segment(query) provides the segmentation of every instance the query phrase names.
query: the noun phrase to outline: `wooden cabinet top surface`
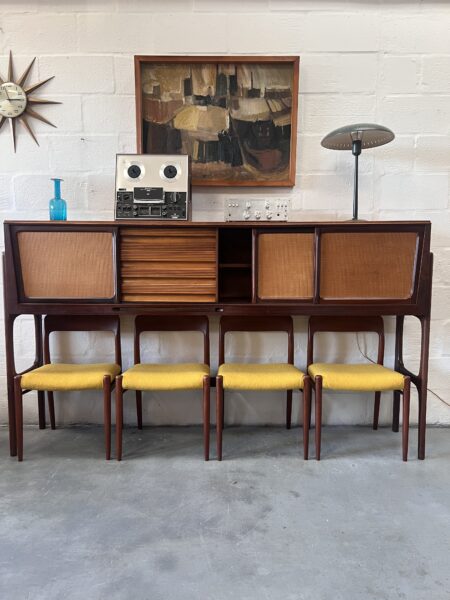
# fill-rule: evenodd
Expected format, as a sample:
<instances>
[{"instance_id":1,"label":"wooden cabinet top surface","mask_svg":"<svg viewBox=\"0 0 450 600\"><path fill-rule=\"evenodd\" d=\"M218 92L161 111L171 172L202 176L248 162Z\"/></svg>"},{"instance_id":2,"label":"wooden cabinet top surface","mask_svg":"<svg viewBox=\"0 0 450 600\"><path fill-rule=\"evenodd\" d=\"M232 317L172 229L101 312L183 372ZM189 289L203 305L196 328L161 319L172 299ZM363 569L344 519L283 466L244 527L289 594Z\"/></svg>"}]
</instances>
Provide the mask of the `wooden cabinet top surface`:
<instances>
[{"instance_id":1,"label":"wooden cabinet top surface","mask_svg":"<svg viewBox=\"0 0 450 600\"><path fill-rule=\"evenodd\" d=\"M95 221L84 220L80 221L13 220L4 220L5 225L64 227L77 226L96 227L100 226L105 227L150 227L154 228L181 227L191 227L238 228L242 227L275 228L308 227L353 227L362 229L387 226L398 227L417 225L423 226L432 224L427 220L377 221L364 221L360 220L356 221L291 221L283 222L279 221L275 222L263 221L237 221L233 222L211 221L179 221L175 220L165 221L151 221L133 219L129 220Z\"/></svg>"}]
</instances>

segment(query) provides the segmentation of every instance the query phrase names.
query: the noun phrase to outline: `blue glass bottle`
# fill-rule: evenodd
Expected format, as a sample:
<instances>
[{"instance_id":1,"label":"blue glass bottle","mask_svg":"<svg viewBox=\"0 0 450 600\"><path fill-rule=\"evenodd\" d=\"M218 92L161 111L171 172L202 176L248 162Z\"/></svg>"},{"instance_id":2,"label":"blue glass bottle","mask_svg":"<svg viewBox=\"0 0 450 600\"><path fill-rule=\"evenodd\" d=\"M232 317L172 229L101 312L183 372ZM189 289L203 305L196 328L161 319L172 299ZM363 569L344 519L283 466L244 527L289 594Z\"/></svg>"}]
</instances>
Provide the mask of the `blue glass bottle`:
<instances>
[{"instance_id":1,"label":"blue glass bottle","mask_svg":"<svg viewBox=\"0 0 450 600\"><path fill-rule=\"evenodd\" d=\"M61 198L61 183L62 179L56 178L51 178L54 182L54 198L50 199L49 208L50 220L55 221L63 221L67 220L67 208L66 201Z\"/></svg>"}]
</instances>

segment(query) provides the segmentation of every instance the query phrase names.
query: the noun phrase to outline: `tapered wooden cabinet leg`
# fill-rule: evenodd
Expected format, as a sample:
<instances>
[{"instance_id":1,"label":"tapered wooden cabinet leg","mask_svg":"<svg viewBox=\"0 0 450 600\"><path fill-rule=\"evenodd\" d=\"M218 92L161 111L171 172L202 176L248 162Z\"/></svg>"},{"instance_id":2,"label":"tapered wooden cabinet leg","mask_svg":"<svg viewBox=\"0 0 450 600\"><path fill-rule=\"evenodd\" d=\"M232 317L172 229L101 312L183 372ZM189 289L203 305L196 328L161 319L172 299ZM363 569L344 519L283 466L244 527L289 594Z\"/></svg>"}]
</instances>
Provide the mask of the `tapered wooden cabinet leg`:
<instances>
[{"instance_id":1,"label":"tapered wooden cabinet leg","mask_svg":"<svg viewBox=\"0 0 450 600\"><path fill-rule=\"evenodd\" d=\"M204 457L205 461L209 461L210 447L210 377L206 375L203 379L203 426L204 448Z\"/></svg>"},{"instance_id":2,"label":"tapered wooden cabinet leg","mask_svg":"<svg viewBox=\"0 0 450 600\"><path fill-rule=\"evenodd\" d=\"M290 429L291 427L292 411L292 401L293 391L288 389L287 393L286 406L286 429Z\"/></svg>"},{"instance_id":3,"label":"tapered wooden cabinet leg","mask_svg":"<svg viewBox=\"0 0 450 600\"><path fill-rule=\"evenodd\" d=\"M308 461L309 455L309 431L310 423L311 401L311 380L308 376L304 378L303 397L303 439L304 459Z\"/></svg>"},{"instance_id":4,"label":"tapered wooden cabinet leg","mask_svg":"<svg viewBox=\"0 0 450 600\"><path fill-rule=\"evenodd\" d=\"M21 376L16 376L14 379L15 412L16 435L17 449L17 453L18 461L23 461L23 401L21 385Z\"/></svg>"},{"instance_id":5,"label":"tapered wooden cabinet leg","mask_svg":"<svg viewBox=\"0 0 450 600\"><path fill-rule=\"evenodd\" d=\"M55 412L54 401L54 395L52 391L48 391L47 393L49 412L51 428L53 430L57 429L56 428Z\"/></svg>"},{"instance_id":6,"label":"tapered wooden cabinet leg","mask_svg":"<svg viewBox=\"0 0 450 600\"><path fill-rule=\"evenodd\" d=\"M106 460L110 460L111 456L111 380L109 375L103 377L103 388L104 410L104 424L105 446L105 454Z\"/></svg>"},{"instance_id":7,"label":"tapered wooden cabinet leg","mask_svg":"<svg viewBox=\"0 0 450 600\"><path fill-rule=\"evenodd\" d=\"M399 430L399 425L400 403L400 392L398 391L394 391L393 394L393 408L392 427L392 431L394 432L398 432Z\"/></svg>"},{"instance_id":8,"label":"tapered wooden cabinet leg","mask_svg":"<svg viewBox=\"0 0 450 600\"><path fill-rule=\"evenodd\" d=\"M123 418L123 398L122 379L121 375L116 378L116 405L115 403L116 409L116 458L119 462L122 458L122 440Z\"/></svg>"},{"instance_id":9,"label":"tapered wooden cabinet leg","mask_svg":"<svg viewBox=\"0 0 450 600\"><path fill-rule=\"evenodd\" d=\"M322 377L318 375L315 379L315 435L316 457L317 460L320 460L321 456L321 439L322 417Z\"/></svg>"},{"instance_id":10,"label":"tapered wooden cabinet leg","mask_svg":"<svg viewBox=\"0 0 450 600\"><path fill-rule=\"evenodd\" d=\"M374 406L373 423L373 429L376 430L378 429L379 420L380 404L381 392L375 392Z\"/></svg>"},{"instance_id":11,"label":"tapered wooden cabinet leg","mask_svg":"<svg viewBox=\"0 0 450 600\"><path fill-rule=\"evenodd\" d=\"M15 383L14 379L15 375L14 346L14 323L16 315L5 315L5 349L7 384L8 406L8 418L9 434L10 456L17 456L16 430L15 409ZM5 276L5 266L3 261L3 281L6 281Z\"/></svg>"},{"instance_id":12,"label":"tapered wooden cabinet leg","mask_svg":"<svg viewBox=\"0 0 450 600\"><path fill-rule=\"evenodd\" d=\"M419 402L418 437L418 460L425 460L426 430L427 408L427 392L429 346L430 324L430 317L429 315L420 319L422 332L421 337L421 351L419 375L419 380L417 385Z\"/></svg>"},{"instance_id":13,"label":"tapered wooden cabinet leg","mask_svg":"<svg viewBox=\"0 0 450 600\"><path fill-rule=\"evenodd\" d=\"M38 413L39 425L39 429L45 429L46 427L46 421L45 398L45 392L43 391L39 391L37 392L38 402Z\"/></svg>"},{"instance_id":14,"label":"tapered wooden cabinet leg","mask_svg":"<svg viewBox=\"0 0 450 600\"><path fill-rule=\"evenodd\" d=\"M7 375L8 409L8 418L9 436L10 456L12 457L17 455L16 425L15 410L15 384L14 380L13 375Z\"/></svg>"},{"instance_id":15,"label":"tapered wooden cabinet leg","mask_svg":"<svg viewBox=\"0 0 450 600\"><path fill-rule=\"evenodd\" d=\"M142 406L142 391L138 390L136 390L136 403L137 421L137 425L139 430L143 430Z\"/></svg>"},{"instance_id":16,"label":"tapered wooden cabinet leg","mask_svg":"<svg viewBox=\"0 0 450 600\"><path fill-rule=\"evenodd\" d=\"M418 426L418 460L425 460L425 449L426 427L427 398L427 392L426 385L420 383L417 389L418 393L419 407L419 412L418 417L419 421Z\"/></svg>"},{"instance_id":17,"label":"tapered wooden cabinet leg","mask_svg":"<svg viewBox=\"0 0 450 600\"><path fill-rule=\"evenodd\" d=\"M402 455L403 461L407 461L408 457L409 430L410 408L410 387L411 385L409 377L405 377L404 387L403 394L402 435Z\"/></svg>"},{"instance_id":18,"label":"tapered wooden cabinet leg","mask_svg":"<svg viewBox=\"0 0 450 600\"><path fill-rule=\"evenodd\" d=\"M223 380L222 376L217 376L216 381L216 436L217 456L217 460L222 461L222 445L223 423L223 409L224 405L223 392Z\"/></svg>"}]
</instances>

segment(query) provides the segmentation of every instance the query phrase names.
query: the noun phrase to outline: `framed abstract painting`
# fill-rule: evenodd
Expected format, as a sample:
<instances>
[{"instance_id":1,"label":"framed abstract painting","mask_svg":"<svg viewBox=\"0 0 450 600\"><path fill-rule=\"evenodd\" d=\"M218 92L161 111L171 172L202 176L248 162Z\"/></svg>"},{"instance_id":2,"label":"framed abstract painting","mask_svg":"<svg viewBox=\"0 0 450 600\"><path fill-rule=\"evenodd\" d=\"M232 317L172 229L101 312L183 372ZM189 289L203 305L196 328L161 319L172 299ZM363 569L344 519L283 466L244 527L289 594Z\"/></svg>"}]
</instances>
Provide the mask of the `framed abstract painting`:
<instances>
[{"instance_id":1,"label":"framed abstract painting","mask_svg":"<svg viewBox=\"0 0 450 600\"><path fill-rule=\"evenodd\" d=\"M137 152L147 154L189 154L191 158L193 186L282 186L291 187L295 185L299 69L299 57L281 56L266 57L168 56L135 56Z\"/></svg>"}]
</instances>

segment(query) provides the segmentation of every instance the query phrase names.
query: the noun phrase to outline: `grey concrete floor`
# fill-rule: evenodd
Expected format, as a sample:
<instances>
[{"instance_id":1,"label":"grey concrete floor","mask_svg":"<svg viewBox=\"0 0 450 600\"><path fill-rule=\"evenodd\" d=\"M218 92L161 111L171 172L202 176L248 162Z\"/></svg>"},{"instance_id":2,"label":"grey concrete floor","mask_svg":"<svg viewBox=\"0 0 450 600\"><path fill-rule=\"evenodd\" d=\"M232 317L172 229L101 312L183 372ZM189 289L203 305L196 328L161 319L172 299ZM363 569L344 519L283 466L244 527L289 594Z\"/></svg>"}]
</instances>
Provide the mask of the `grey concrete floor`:
<instances>
[{"instance_id":1,"label":"grey concrete floor","mask_svg":"<svg viewBox=\"0 0 450 600\"><path fill-rule=\"evenodd\" d=\"M103 461L102 429L82 427L40 431L35 428L25 429L25 460L21 465L8 456L7 431L0 430L0 599L5 600L107 600L358 600L367 599L448 600L450 594L450 430L428 429L428 458L423 462L416 460L416 430L411 431L411 459L406 465L400 458L400 435L383 428L376 433L367 428L323 428L323 461L302 461L299 445L300 429L286 431L280 428L227 428L224 432L224 461L203 463L200 428L150 428L140 432L129 428L124 435L124 462Z\"/></svg>"}]
</instances>

